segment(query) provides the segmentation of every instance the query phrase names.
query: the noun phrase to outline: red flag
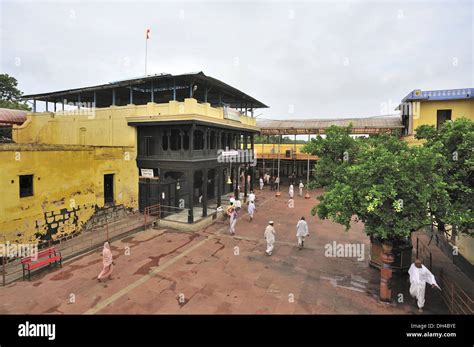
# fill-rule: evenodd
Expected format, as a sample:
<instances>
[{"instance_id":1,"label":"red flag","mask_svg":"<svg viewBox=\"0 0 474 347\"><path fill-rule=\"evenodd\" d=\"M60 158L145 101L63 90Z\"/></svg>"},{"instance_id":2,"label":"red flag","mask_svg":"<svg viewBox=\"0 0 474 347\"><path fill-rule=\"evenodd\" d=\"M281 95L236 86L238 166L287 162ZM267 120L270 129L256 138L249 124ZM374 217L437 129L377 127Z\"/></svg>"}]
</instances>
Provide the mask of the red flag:
<instances>
[{"instance_id":1,"label":"red flag","mask_svg":"<svg viewBox=\"0 0 474 347\"><path fill-rule=\"evenodd\" d=\"M147 29L146 34L146 39L149 39L150 38L150 34L151 30L149 29Z\"/></svg>"}]
</instances>

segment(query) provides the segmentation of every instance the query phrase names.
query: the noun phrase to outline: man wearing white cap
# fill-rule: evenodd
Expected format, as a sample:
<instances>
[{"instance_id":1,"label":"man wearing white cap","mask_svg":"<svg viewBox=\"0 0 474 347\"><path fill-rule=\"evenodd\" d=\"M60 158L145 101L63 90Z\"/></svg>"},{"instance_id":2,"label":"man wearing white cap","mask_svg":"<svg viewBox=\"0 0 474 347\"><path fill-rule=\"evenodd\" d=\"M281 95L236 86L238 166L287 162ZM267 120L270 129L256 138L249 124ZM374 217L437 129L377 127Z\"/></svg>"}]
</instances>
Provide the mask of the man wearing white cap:
<instances>
[{"instance_id":1,"label":"man wearing white cap","mask_svg":"<svg viewBox=\"0 0 474 347\"><path fill-rule=\"evenodd\" d=\"M422 263L420 259L416 259L415 262L411 266L408 272L410 277L410 295L417 299L417 303L419 310L419 312L423 312L423 308L425 301L425 295L426 283L430 284L433 288L436 287L440 289L436 281L434 276Z\"/></svg>"},{"instance_id":2,"label":"man wearing white cap","mask_svg":"<svg viewBox=\"0 0 474 347\"><path fill-rule=\"evenodd\" d=\"M297 232L296 234L298 242L298 248L301 250L304 246L304 241L307 236L309 236L308 226L306 221L304 217L300 217L302 218L298 221L296 228L297 228Z\"/></svg>"},{"instance_id":3,"label":"man wearing white cap","mask_svg":"<svg viewBox=\"0 0 474 347\"><path fill-rule=\"evenodd\" d=\"M276 232L273 226L274 222L273 221L269 221L269 225L266 228L264 234L267 244L266 254L270 256L272 255L272 253L274 246L275 240L275 236Z\"/></svg>"}]
</instances>

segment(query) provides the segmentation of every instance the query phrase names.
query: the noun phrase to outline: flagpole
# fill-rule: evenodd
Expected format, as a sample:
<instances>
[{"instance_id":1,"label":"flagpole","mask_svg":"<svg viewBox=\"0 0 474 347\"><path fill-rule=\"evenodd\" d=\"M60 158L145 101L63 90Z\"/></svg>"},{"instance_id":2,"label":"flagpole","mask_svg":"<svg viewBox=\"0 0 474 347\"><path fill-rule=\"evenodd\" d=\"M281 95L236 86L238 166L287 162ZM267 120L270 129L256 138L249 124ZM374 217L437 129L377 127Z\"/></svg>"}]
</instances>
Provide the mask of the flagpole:
<instances>
[{"instance_id":1,"label":"flagpole","mask_svg":"<svg viewBox=\"0 0 474 347\"><path fill-rule=\"evenodd\" d=\"M145 41L146 41L145 48L145 77L147 74L147 49L148 37L148 33L147 33Z\"/></svg>"}]
</instances>

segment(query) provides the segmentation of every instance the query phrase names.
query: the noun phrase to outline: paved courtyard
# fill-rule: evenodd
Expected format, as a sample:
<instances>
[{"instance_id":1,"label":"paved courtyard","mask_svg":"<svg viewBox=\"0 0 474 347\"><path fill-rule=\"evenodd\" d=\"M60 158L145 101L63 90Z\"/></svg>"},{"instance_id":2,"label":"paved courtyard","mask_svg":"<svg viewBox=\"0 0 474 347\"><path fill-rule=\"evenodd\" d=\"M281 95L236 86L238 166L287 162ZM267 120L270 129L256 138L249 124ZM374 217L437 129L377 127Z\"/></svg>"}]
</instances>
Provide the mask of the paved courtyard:
<instances>
[{"instance_id":1,"label":"paved courtyard","mask_svg":"<svg viewBox=\"0 0 474 347\"><path fill-rule=\"evenodd\" d=\"M311 200L295 197L295 209L288 208L286 191L278 198L267 189L257 192L257 211L252 222L247 221L246 208L240 214L236 229L236 236L229 236L227 220L220 220L204 230L192 234L164 229L148 229L111 244L115 265L113 279L100 283L95 279L102 267L101 249L65 262L63 268L47 270L33 277L31 281L18 281L0 289L0 313L84 313L91 314L126 313L149 313L154 314L181 313L225 314L232 313L369 314L413 314L417 311L413 300L409 297L407 276L394 277L393 304L380 303L378 299L379 271L368 267L369 240L363 232L363 225L357 224L347 233L342 226L310 216L310 208L317 203L316 196L322 194L320 190L311 192ZM362 243L365 247L365 259L325 257L325 245L334 241L341 243ZM439 294L431 288L427 288L425 313L448 313ZM310 228L310 235L302 251L296 247L295 226L300 216L305 216ZM274 220L278 239L272 257L265 255L264 230L269 220ZM398 294L402 294L404 303L397 303Z\"/></svg>"}]
</instances>

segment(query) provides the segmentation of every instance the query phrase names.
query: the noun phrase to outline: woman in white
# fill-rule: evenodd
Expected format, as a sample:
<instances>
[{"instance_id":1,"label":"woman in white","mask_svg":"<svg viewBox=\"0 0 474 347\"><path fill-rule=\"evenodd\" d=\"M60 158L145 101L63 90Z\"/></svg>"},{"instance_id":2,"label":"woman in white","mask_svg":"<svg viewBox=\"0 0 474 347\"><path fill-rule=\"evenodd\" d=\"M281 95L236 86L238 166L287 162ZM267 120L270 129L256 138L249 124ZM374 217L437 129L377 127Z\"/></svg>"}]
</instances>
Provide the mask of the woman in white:
<instances>
[{"instance_id":1,"label":"woman in white","mask_svg":"<svg viewBox=\"0 0 474 347\"><path fill-rule=\"evenodd\" d=\"M304 243L305 237L309 236L308 226L306 221L304 217L301 217L296 226L297 230L296 234L298 242L298 247L300 250L304 247Z\"/></svg>"},{"instance_id":2,"label":"woman in white","mask_svg":"<svg viewBox=\"0 0 474 347\"><path fill-rule=\"evenodd\" d=\"M270 256L272 255L272 253L274 246L275 240L275 236L276 232L273 226L273 221L269 221L269 224L266 228L264 234L265 239L267 243L267 245L266 254Z\"/></svg>"},{"instance_id":3,"label":"woman in white","mask_svg":"<svg viewBox=\"0 0 474 347\"><path fill-rule=\"evenodd\" d=\"M304 184L303 185L302 181L300 181L299 186L299 196L303 196L303 192Z\"/></svg>"},{"instance_id":4,"label":"woman in white","mask_svg":"<svg viewBox=\"0 0 474 347\"><path fill-rule=\"evenodd\" d=\"M434 288L435 286L439 288L437 284L433 274L422 264L421 260L417 259L416 258L415 263L412 264L408 272L410 276L410 295L416 298L419 312L423 312L423 308L425 301L425 295L426 283L430 284Z\"/></svg>"},{"instance_id":5,"label":"woman in white","mask_svg":"<svg viewBox=\"0 0 474 347\"><path fill-rule=\"evenodd\" d=\"M251 222L253 219L254 213L256 208L254 203L253 201L249 201L248 208L249 221Z\"/></svg>"},{"instance_id":6,"label":"woman in white","mask_svg":"<svg viewBox=\"0 0 474 347\"><path fill-rule=\"evenodd\" d=\"M229 231L231 235L235 235L235 229L237 218L237 212L235 208L233 208L229 211L230 221L229 219L230 226Z\"/></svg>"},{"instance_id":7,"label":"woman in white","mask_svg":"<svg viewBox=\"0 0 474 347\"><path fill-rule=\"evenodd\" d=\"M264 185L264 181L262 177L260 177L259 182L260 190L262 190Z\"/></svg>"},{"instance_id":8,"label":"woman in white","mask_svg":"<svg viewBox=\"0 0 474 347\"><path fill-rule=\"evenodd\" d=\"M290 184L289 191L289 196L292 200L294 196L294 189L293 184Z\"/></svg>"},{"instance_id":9,"label":"woman in white","mask_svg":"<svg viewBox=\"0 0 474 347\"><path fill-rule=\"evenodd\" d=\"M254 202L255 203L256 196L255 195L253 191L254 190L251 190L249 196L248 195L248 199L250 202Z\"/></svg>"}]
</instances>

